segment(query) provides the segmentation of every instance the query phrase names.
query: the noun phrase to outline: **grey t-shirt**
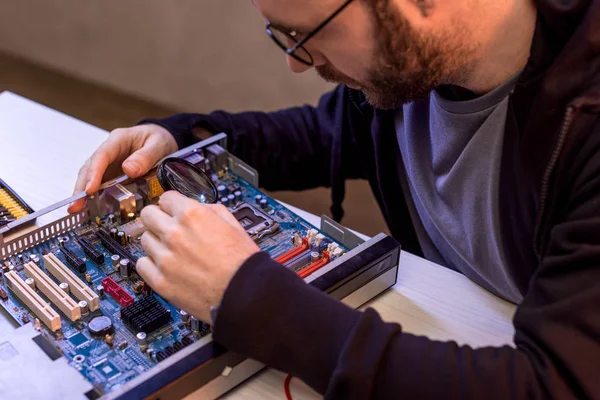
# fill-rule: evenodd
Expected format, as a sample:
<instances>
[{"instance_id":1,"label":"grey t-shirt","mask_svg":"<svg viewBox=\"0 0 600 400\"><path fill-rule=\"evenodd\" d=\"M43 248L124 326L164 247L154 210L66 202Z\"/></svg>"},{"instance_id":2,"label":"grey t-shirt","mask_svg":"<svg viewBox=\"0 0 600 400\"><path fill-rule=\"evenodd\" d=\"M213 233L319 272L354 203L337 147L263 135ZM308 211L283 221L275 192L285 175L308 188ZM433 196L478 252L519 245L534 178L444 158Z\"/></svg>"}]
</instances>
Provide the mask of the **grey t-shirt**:
<instances>
[{"instance_id":1,"label":"grey t-shirt","mask_svg":"<svg viewBox=\"0 0 600 400\"><path fill-rule=\"evenodd\" d=\"M516 303L522 300L513 278L508 274L500 234L498 211L499 174L509 95L517 81L518 75L490 93L472 100L464 101L453 101L443 98L438 91L433 91L428 99L407 104L396 115L396 131L404 165L401 172L404 193L411 193L407 198L412 220L415 226L420 244L426 258L459 271L494 294Z\"/></svg>"}]
</instances>

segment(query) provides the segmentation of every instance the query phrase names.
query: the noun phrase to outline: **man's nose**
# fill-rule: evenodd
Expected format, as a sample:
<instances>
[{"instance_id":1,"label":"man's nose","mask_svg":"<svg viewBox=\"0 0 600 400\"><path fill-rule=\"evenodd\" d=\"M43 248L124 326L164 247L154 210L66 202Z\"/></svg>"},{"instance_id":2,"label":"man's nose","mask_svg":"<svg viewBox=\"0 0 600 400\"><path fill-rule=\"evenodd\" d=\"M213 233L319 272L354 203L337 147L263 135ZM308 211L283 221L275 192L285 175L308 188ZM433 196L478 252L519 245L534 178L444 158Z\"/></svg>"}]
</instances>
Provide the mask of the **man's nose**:
<instances>
[{"instance_id":1,"label":"man's nose","mask_svg":"<svg viewBox=\"0 0 600 400\"><path fill-rule=\"evenodd\" d=\"M297 73L303 73L313 67L311 66L310 66L297 60L297 59L290 55L286 55L287 58L287 62L288 66L292 72Z\"/></svg>"}]
</instances>

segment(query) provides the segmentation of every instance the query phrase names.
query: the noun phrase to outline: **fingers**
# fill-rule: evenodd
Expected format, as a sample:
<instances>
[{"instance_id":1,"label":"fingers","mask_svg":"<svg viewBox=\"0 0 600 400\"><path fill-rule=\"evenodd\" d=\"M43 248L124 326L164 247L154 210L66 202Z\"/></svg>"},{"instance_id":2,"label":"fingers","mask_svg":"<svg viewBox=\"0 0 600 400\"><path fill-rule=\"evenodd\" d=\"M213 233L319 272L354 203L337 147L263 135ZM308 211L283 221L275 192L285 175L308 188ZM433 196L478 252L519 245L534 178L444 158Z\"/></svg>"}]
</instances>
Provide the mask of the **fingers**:
<instances>
[{"instance_id":1,"label":"fingers","mask_svg":"<svg viewBox=\"0 0 600 400\"><path fill-rule=\"evenodd\" d=\"M132 178L136 178L148 172L154 165L158 161L167 154L177 150L177 144L171 134L165 129L157 125L148 124L129 128L113 130L107 139L96 151L80 171L75 187L77 193L84 191L89 195L98 191L106 172L112 175L114 167L123 168L123 172ZM69 212L79 212L85 204L85 200L80 200L70 205Z\"/></svg>"},{"instance_id":2,"label":"fingers","mask_svg":"<svg viewBox=\"0 0 600 400\"><path fill-rule=\"evenodd\" d=\"M190 214L194 214L194 216L201 210L209 210L213 213L205 213L203 217L209 218L211 214L218 216L221 219L227 222L236 229L245 233L246 231L228 209L224 205L210 204L203 204L195 200L190 199L179 193L174 191L170 191L163 194L159 200L159 206L164 212L174 217L181 219L191 218ZM189 211L193 209L193 213Z\"/></svg>"},{"instance_id":3,"label":"fingers","mask_svg":"<svg viewBox=\"0 0 600 400\"><path fill-rule=\"evenodd\" d=\"M90 160L89 168L85 190L86 194L92 194L98 191L102 182L102 178L109 165L116 160L120 152L121 147L123 145L116 136L111 136L108 140L104 142L92 156Z\"/></svg>"},{"instance_id":4,"label":"fingers","mask_svg":"<svg viewBox=\"0 0 600 400\"><path fill-rule=\"evenodd\" d=\"M172 218L172 217L165 213L160 207L153 205L149 205L143 209L140 215L141 220L144 225L155 235L162 239L163 239L165 235L172 227L175 223Z\"/></svg>"},{"instance_id":5,"label":"fingers","mask_svg":"<svg viewBox=\"0 0 600 400\"><path fill-rule=\"evenodd\" d=\"M140 149L127 158L122 165L124 171L130 178L136 178L148 172L163 156L165 152L163 144L158 136L150 136Z\"/></svg>"},{"instance_id":6,"label":"fingers","mask_svg":"<svg viewBox=\"0 0 600 400\"><path fill-rule=\"evenodd\" d=\"M212 211L235 228L241 232L246 233L246 231L235 217L225 206L221 205L211 205L207 206L212 209Z\"/></svg>"},{"instance_id":7,"label":"fingers","mask_svg":"<svg viewBox=\"0 0 600 400\"><path fill-rule=\"evenodd\" d=\"M202 206L202 204L196 200L191 199L175 191L168 191L161 195L158 205L163 211L171 216L176 217L181 217L182 215L187 213L189 209L199 206Z\"/></svg>"},{"instance_id":8,"label":"fingers","mask_svg":"<svg viewBox=\"0 0 600 400\"><path fill-rule=\"evenodd\" d=\"M136 264L136 271L139 276L149 285L153 288L158 291L162 286L163 277L159 269L149 257L143 257L138 260Z\"/></svg>"},{"instance_id":9,"label":"fingers","mask_svg":"<svg viewBox=\"0 0 600 400\"><path fill-rule=\"evenodd\" d=\"M88 159L82 167L78 173L75 185L73 195L84 191L85 187L87 183L87 177L89 169L90 159ZM87 199L83 198L72 203L68 208L68 213L76 213L82 210L85 205L86 200Z\"/></svg>"},{"instance_id":10,"label":"fingers","mask_svg":"<svg viewBox=\"0 0 600 400\"><path fill-rule=\"evenodd\" d=\"M155 266L159 267L158 266L168 253L168 251L164 244L151 232L147 231L142 235L141 239L141 243L144 250L148 255L151 259Z\"/></svg>"}]
</instances>

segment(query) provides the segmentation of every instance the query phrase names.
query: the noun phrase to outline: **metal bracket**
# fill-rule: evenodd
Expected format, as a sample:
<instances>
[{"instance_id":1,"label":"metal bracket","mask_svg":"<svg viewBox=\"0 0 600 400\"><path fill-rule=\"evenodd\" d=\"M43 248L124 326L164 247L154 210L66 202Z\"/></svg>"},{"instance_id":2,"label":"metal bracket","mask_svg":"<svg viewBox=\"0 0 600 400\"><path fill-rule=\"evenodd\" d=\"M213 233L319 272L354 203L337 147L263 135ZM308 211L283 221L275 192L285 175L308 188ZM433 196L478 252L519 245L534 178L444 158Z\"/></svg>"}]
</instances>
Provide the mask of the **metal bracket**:
<instances>
[{"instance_id":1,"label":"metal bracket","mask_svg":"<svg viewBox=\"0 0 600 400\"><path fill-rule=\"evenodd\" d=\"M338 242L342 244L349 249L352 249L356 247L365 242L365 240L360 237L356 234L347 228L339 224L329 217L325 215L321 215L321 230Z\"/></svg>"},{"instance_id":2,"label":"metal bracket","mask_svg":"<svg viewBox=\"0 0 600 400\"><path fill-rule=\"evenodd\" d=\"M259 182L259 176L258 171L247 164L243 161L229 153L228 154L228 159L229 169L234 173L242 178L255 187L258 188Z\"/></svg>"}]
</instances>

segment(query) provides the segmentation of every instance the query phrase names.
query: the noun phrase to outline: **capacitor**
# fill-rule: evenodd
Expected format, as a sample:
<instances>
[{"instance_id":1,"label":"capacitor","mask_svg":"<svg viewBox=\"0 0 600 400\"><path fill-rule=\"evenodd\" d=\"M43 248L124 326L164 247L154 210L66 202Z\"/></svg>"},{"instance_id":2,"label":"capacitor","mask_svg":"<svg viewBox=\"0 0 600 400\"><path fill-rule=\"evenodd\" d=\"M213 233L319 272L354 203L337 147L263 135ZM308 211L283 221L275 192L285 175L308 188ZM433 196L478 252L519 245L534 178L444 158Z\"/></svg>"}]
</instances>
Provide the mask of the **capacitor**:
<instances>
[{"instance_id":1,"label":"capacitor","mask_svg":"<svg viewBox=\"0 0 600 400\"><path fill-rule=\"evenodd\" d=\"M317 252L311 252L311 261L314 262L319 260L320 258L320 254Z\"/></svg>"},{"instance_id":2,"label":"capacitor","mask_svg":"<svg viewBox=\"0 0 600 400\"><path fill-rule=\"evenodd\" d=\"M39 319L40 318L35 318L34 323L34 329L38 331L42 330L41 329L41 323Z\"/></svg>"},{"instance_id":3,"label":"capacitor","mask_svg":"<svg viewBox=\"0 0 600 400\"><path fill-rule=\"evenodd\" d=\"M33 278L27 278L25 281L25 282L31 289L35 289L35 282Z\"/></svg>"},{"instance_id":4,"label":"capacitor","mask_svg":"<svg viewBox=\"0 0 600 400\"><path fill-rule=\"evenodd\" d=\"M15 266L11 264L8 266L8 271L11 272L9 271L13 271L15 270Z\"/></svg>"},{"instance_id":5,"label":"capacitor","mask_svg":"<svg viewBox=\"0 0 600 400\"><path fill-rule=\"evenodd\" d=\"M190 316L187 312L183 310L179 310L179 314L182 322L187 324L188 322L189 324Z\"/></svg>"},{"instance_id":6,"label":"capacitor","mask_svg":"<svg viewBox=\"0 0 600 400\"><path fill-rule=\"evenodd\" d=\"M22 322L26 324L30 322L30 318L27 314L23 314L22 318Z\"/></svg>"},{"instance_id":7,"label":"capacitor","mask_svg":"<svg viewBox=\"0 0 600 400\"><path fill-rule=\"evenodd\" d=\"M110 235L113 239L117 240L117 238L118 230L115 228L111 228L110 231ZM114 216L113 217L114 219Z\"/></svg>"},{"instance_id":8,"label":"capacitor","mask_svg":"<svg viewBox=\"0 0 600 400\"><path fill-rule=\"evenodd\" d=\"M262 209L266 209L268 208L268 204L267 200L263 198L264 199L260 200L260 206Z\"/></svg>"},{"instance_id":9,"label":"capacitor","mask_svg":"<svg viewBox=\"0 0 600 400\"><path fill-rule=\"evenodd\" d=\"M234 192L235 201L237 202L241 202L243 198L242 192L238 190Z\"/></svg>"},{"instance_id":10,"label":"capacitor","mask_svg":"<svg viewBox=\"0 0 600 400\"><path fill-rule=\"evenodd\" d=\"M83 300L78 303L78 304L81 310L81 314L83 314L84 315L89 313L89 309L88 304L86 301Z\"/></svg>"},{"instance_id":11,"label":"capacitor","mask_svg":"<svg viewBox=\"0 0 600 400\"><path fill-rule=\"evenodd\" d=\"M59 284L60 289L64 291L65 293L69 293L69 284L67 282L63 282Z\"/></svg>"},{"instance_id":12,"label":"capacitor","mask_svg":"<svg viewBox=\"0 0 600 400\"><path fill-rule=\"evenodd\" d=\"M227 196L228 200L230 206L234 206L236 203L235 196L232 194L230 194Z\"/></svg>"},{"instance_id":13,"label":"capacitor","mask_svg":"<svg viewBox=\"0 0 600 400\"><path fill-rule=\"evenodd\" d=\"M89 273L86 273L85 276L86 280L88 284L91 284L92 282L91 275L90 277Z\"/></svg>"},{"instance_id":14,"label":"capacitor","mask_svg":"<svg viewBox=\"0 0 600 400\"><path fill-rule=\"evenodd\" d=\"M144 296L148 296L153 294L154 293L153 290L148 284L144 284L143 288L142 289L142 295Z\"/></svg>"},{"instance_id":15,"label":"capacitor","mask_svg":"<svg viewBox=\"0 0 600 400\"><path fill-rule=\"evenodd\" d=\"M108 217L108 223L110 224L114 224L116 222L115 215L113 214L109 214ZM111 232L112 234L112 230L111 228Z\"/></svg>"},{"instance_id":16,"label":"capacitor","mask_svg":"<svg viewBox=\"0 0 600 400\"><path fill-rule=\"evenodd\" d=\"M40 262L39 257L35 254L33 254L30 256L31 260L32 261L39 266Z\"/></svg>"},{"instance_id":17,"label":"capacitor","mask_svg":"<svg viewBox=\"0 0 600 400\"><path fill-rule=\"evenodd\" d=\"M127 218L128 222L134 221L135 219L135 213L131 212L127 214Z\"/></svg>"},{"instance_id":18,"label":"capacitor","mask_svg":"<svg viewBox=\"0 0 600 400\"><path fill-rule=\"evenodd\" d=\"M134 293L138 294L142 293L145 283L142 281L136 281L132 286Z\"/></svg>"},{"instance_id":19,"label":"capacitor","mask_svg":"<svg viewBox=\"0 0 600 400\"><path fill-rule=\"evenodd\" d=\"M196 318L192 316L190 319L191 330L195 333L199 333L202 329L202 322Z\"/></svg>"},{"instance_id":20,"label":"capacitor","mask_svg":"<svg viewBox=\"0 0 600 400\"><path fill-rule=\"evenodd\" d=\"M262 196L263 195L256 195L255 198L255 202L258 206L263 198L262 197Z\"/></svg>"},{"instance_id":21,"label":"capacitor","mask_svg":"<svg viewBox=\"0 0 600 400\"><path fill-rule=\"evenodd\" d=\"M121 259L119 263L119 267L120 275L125 278L129 276L129 260L127 259Z\"/></svg>"},{"instance_id":22,"label":"capacitor","mask_svg":"<svg viewBox=\"0 0 600 400\"><path fill-rule=\"evenodd\" d=\"M98 296L102 297L104 294L104 286L102 285L98 285L96 288L96 290L98 294Z\"/></svg>"},{"instance_id":23,"label":"capacitor","mask_svg":"<svg viewBox=\"0 0 600 400\"><path fill-rule=\"evenodd\" d=\"M121 231L120 230L117 234L117 242L118 242L123 246L127 245L127 238L125 233Z\"/></svg>"},{"instance_id":24,"label":"capacitor","mask_svg":"<svg viewBox=\"0 0 600 400\"><path fill-rule=\"evenodd\" d=\"M126 341L124 341L118 344L118 349L121 350L125 349L128 345L128 342Z\"/></svg>"},{"instance_id":25,"label":"capacitor","mask_svg":"<svg viewBox=\"0 0 600 400\"><path fill-rule=\"evenodd\" d=\"M23 262L23 255L21 254L18 255L18 260L21 265Z\"/></svg>"},{"instance_id":26,"label":"capacitor","mask_svg":"<svg viewBox=\"0 0 600 400\"><path fill-rule=\"evenodd\" d=\"M217 186L217 191L219 196L223 197L227 196L227 190L226 186L221 184Z\"/></svg>"},{"instance_id":27,"label":"capacitor","mask_svg":"<svg viewBox=\"0 0 600 400\"><path fill-rule=\"evenodd\" d=\"M111 256L111 260L113 268L115 271L119 269L120 256L116 254Z\"/></svg>"},{"instance_id":28,"label":"capacitor","mask_svg":"<svg viewBox=\"0 0 600 400\"><path fill-rule=\"evenodd\" d=\"M65 243L64 239L62 237L58 239L58 243L59 247L64 247L64 243Z\"/></svg>"},{"instance_id":29,"label":"capacitor","mask_svg":"<svg viewBox=\"0 0 600 400\"><path fill-rule=\"evenodd\" d=\"M136 340L138 344L140 347L144 347L147 346L147 334L144 332L138 332L136 335Z\"/></svg>"},{"instance_id":30,"label":"capacitor","mask_svg":"<svg viewBox=\"0 0 600 400\"><path fill-rule=\"evenodd\" d=\"M113 346L114 339L114 335L108 334L106 334L104 338L106 343L111 347Z\"/></svg>"}]
</instances>

